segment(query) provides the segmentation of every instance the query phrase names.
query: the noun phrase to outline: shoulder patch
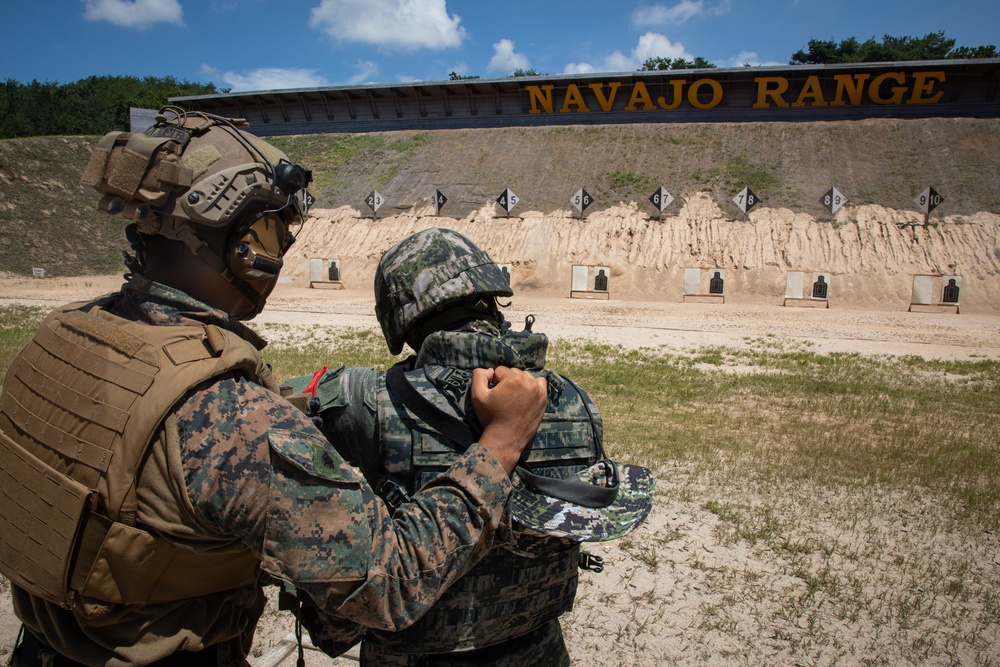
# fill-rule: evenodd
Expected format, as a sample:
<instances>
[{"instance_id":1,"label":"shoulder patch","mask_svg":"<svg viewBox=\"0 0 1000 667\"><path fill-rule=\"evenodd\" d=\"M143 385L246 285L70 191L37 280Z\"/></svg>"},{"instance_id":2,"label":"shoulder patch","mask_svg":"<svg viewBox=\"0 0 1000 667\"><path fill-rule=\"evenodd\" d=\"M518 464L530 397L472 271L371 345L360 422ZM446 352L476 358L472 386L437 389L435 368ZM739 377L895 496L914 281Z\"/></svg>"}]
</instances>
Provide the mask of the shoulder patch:
<instances>
[{"instance_id":1,"label":"shoulder patch","mask_svg":"<svg viewBox=\"0 0 1000 667\"><path fill-rule=\"evenodd\" d=\"M271 428L268 433L269 443L272 450L283 459L309 475L334 482L359 485L361 481L360 473L350 466L324 438L319 435L300 431L293 431Z\"/></svg>"}]
</instances>

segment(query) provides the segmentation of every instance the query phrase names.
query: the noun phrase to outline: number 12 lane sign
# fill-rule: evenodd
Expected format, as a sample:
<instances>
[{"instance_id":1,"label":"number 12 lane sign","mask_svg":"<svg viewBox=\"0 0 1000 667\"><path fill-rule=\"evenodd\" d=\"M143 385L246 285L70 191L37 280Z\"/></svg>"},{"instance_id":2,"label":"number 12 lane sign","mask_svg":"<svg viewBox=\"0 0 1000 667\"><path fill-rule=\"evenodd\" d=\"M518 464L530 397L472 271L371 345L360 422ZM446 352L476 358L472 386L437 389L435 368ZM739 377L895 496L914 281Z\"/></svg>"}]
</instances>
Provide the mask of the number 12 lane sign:
<instances>
[{"instance_id":1,"label":"number 12 lane sign","mask_svg":"<svg viewBox=\"0 0 1000 667\"><path fill-rule=\"evenodd\" d=\"M732 201L737 205L744 214L748 213L751 209L759 203L759 198L749 187L745 187L742 191L737 194Z\"/></svg>"},{"instance_id":2,"label":"number 12 lane sign","mask_svg":"<svg viewBox=\"0 0 1000 667\"><path fill-rule=\"evenodd\" d=\"M942 196L931 187L928 187L913 200L918 206L921 212L928 214L932 211L944 201Z\"/></svg>"}]
</instances>

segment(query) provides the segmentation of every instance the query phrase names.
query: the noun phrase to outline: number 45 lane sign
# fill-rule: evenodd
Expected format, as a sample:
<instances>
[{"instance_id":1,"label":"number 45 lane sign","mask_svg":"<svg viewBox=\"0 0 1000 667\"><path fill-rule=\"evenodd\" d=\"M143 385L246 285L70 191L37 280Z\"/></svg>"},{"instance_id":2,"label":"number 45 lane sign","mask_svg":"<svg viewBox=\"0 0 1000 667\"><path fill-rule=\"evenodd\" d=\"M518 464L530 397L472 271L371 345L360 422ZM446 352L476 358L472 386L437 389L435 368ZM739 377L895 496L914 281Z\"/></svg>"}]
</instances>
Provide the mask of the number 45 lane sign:
<instances>
[{"instance_id":1,"label":"number 45 lane sign","mask_svg":"<svg viewBox=\"0 0 1000 667\"><path fill-rule=\"evenodd\" d=\"M920 211L927 215L944 201L942 196L931 187L928 187L913 200L918 206Z\"/></svg>"},{"instance_id":2,"label":"number 45 lane sign","mask_svg":"<svg viewBox=\"0 0 1000 667\"><path fill-rule=\"evenodd\" d=\"M499 205L509 214L510 212L518 202L519 198L509 188L504 190L496 200Z\"/></svg>"},{"instance_id":3,"label":"number 45 lane sign","mask_svg":"<svg viewBox=\"0 0 1000 667\"><path fill-rule=\"evenodd\" d=\"M744 214L748 213L751 209L759 203L759 198L749 187L745 187L742 191L737 194L732 201L737 205Z\"/></svg>"}]
</instances>

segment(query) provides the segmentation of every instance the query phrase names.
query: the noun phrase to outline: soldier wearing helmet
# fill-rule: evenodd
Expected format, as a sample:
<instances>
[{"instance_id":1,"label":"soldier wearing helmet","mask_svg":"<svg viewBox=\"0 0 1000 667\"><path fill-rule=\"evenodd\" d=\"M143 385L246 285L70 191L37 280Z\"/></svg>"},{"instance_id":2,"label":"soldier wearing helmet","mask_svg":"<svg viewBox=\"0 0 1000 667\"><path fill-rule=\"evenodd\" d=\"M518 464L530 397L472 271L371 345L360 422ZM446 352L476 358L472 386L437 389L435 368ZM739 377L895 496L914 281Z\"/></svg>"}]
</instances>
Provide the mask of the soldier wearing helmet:
<instances>
[{"instance_id":1,"label":"soldier wearing helmet","mask_svg":"<svg viewBox=\"0 0 1000 667\"><path fill-rule=\"evenodd\" d=\"M10 580L15 611L23 624L12 665L244 665L265 600L263 584L285 581L331 623L327 641L344 650L368 627L397 631L417 620L494 542L512 486L509 476L538 425L545 402L545 382L510 367L476 374L472 399L485 431L426 489L392 511L303 414L282 398L259 351L266 343L240 322L259 313L276 281L292 238L291 227L301 221L310 174L274 147L244 130L241 121L172 109L145 134L111 133L100 142L82 179L103 195L99 208L131 219L128 235L136 254L127 258L130 273L120 291L91 302L72 304L53 311L8 369L0 399L0 571Z\"/></svg>"},{"instance_id":2,"label":"soldier wearing helmet","mask_svg":"<svg viewBox=\"0 0 1000 667\"><path fill-rule=\"evenodd\" d=\"M595 558L580 551L581 542L617 539L637 527L651 510L653 478L647 469L614 464L603 453L603 427L598 409L588 395L570 379L544 369L548 338L531 330L531 315L524 331L510 331L497 299L514 295L505 275L489 256L461 233L433 227L407 237L383 253L375 274L375 311L391 353L399 354L407 343L417 353L383 373L361 368L344 368L288 381L291 389L310 393L296 398L348 460L360 467L373 487L391 504L403 502L431 482L482 430L469 407L468 391L473 370L501 365L522 368L547 379L548 403L537 437L517 466L505 526L490 551L415 623L399 632L370 628L362 642L361 663L364 667L387 667L391 665L527 667L569 665L558 617L573 606L580 566L595 569ZM322 615L306 611L305 622L315 642L326 634Z\"/></svg>"}]
</instances>

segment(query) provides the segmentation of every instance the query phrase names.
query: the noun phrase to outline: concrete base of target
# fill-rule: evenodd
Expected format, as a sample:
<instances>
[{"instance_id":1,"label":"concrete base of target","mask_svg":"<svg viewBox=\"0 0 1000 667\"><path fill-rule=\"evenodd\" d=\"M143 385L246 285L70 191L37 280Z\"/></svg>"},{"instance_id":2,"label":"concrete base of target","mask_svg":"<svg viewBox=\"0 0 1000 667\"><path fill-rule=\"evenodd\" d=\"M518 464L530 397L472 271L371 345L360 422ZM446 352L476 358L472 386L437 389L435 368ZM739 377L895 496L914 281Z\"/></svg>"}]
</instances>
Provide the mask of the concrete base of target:
<instances>
[{"instance_id":1,"label":"concrete base of target","mask_svg":"<svg viewBox=\"0 0 1000 667\"><path fill-rule=\"evenodd\" d=\"M344 289L344 284L340 281L310 281L310 288L337 289Z\"/></svg>"},{"instance_id":2,"label":"concrete base of target","mask_svg":"<svg viewBox=\"0 0 1000 667\"><path fill-rule=\"evenodd\" d=\"M605 291L571 291L570 298L586 299L609 300L609 292Z\"/></svg>"},{"instance_id":3,"label":"concrete base of target","mask_svg":"<svg viewBox=\"0 0 1000 667\"><path fill-rule=\"evenodd\" d=\"M960 310L958 304L910 304L908 312L935 313L959 314Z\"/></svg>"},{"instance_id":4,"label":"concrete base of target","mask_svg":"<svg viewBox=\"0 0 1000 667\"><path fill-rule=\"evenodd\" d=\"M689 302L694 303L716 303L725 304L725 296L716 294L700 294L696 295L692 294L686 294L682 296L682 302L687 303Z\"/></svg>"},{"instance_id":5,"label":"concrete base of target","mask_svg":"<svg viewBox=\"0 0 1000 667\"><path fill-rule=\"evenodd\" d=\"M814 308L829 308L829 300L821 299L795 298L789 298L784 298L783 306Z\"/></svg>"}]
</instances>

